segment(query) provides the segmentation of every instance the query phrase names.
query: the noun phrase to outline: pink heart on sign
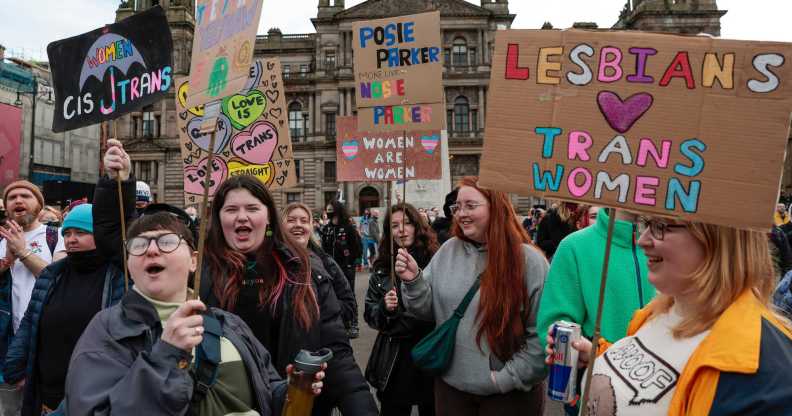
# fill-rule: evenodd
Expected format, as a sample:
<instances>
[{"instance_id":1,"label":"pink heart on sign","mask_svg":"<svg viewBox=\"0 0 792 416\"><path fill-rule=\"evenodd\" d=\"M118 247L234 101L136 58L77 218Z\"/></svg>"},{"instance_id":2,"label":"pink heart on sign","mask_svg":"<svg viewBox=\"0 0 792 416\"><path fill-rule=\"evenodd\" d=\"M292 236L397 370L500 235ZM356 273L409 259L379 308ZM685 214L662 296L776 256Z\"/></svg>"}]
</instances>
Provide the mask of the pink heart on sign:
<instances>
[{"instance_id":1,"label":"pink heart on sign","mask_svg":"<svg viewBox=\"0 0 792 416\"><path fill-rule=\"evenodd\" d=\"M249 132L241 132L234 137L231 142L231 150L237 156L247 162L257 164L264 164L270 162L273 153L278 143L278 131L274 125L266 121L260 121L253 124Z\"/></svg>"},{"instance_id":2,"label":"pink heart on sign","mask_svg":"<svg viewBox=\"0 0 792 416\"><path fill-rule=\"evenodd\" d=\"M184 188L185 192L195 194L203 194L204 182L206 176L207 156L199 161L197 165L188 166L184 168L185 177L184 182ZM211 175L209 194L210 196L214 195L216 188L227 178L228 172L228 168L225 161L217 157L213 158L213 169Z\"/></svg>"},{"instance_id":3,"label":"pink heart on sign","mask_svg":"<svg viewBox=\"0 0 792 416\"><path fill-rule=\"evenodd\" d=\"M626 133L633 125L651 106L653 102L653 98L651 94L647 93L637 93L623 100L615 93L610 91L600 91L597 96L597 102L601 112L610 126L619 133Z\"/></svg>"}]
</instances>

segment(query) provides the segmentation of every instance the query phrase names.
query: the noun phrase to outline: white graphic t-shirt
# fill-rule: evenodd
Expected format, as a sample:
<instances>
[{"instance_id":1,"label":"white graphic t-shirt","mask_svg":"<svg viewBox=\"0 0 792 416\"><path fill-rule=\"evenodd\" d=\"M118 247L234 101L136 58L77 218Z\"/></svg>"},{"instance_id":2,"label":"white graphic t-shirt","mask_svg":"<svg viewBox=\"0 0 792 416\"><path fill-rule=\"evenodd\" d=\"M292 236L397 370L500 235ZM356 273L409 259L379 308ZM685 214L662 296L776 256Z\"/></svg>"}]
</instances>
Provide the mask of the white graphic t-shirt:
<instances>
[{"instance_id":1,"label":"white graphic t-shirt","mask_svg":"<svg viewBox=\"0 0 792 416\"><path fill-rule=\"evenodd\" d=\"M31 298L33 288L35 284L35 277L19 259L17 259L11 269L12 281L12 321L14 334L18 330ZM42 224L35 229L24 233L28 248L36 255L49 264L52 262L52 255L46 241L46 230L47 226ZM65 247L63 238L59 229L57 233L58 241L54 252L65 251ZM7 241L4 238L0 243L0 259L6 256Z\"/></svg>"},{"instance_id":2,"label":"white graphic t-shirt","mask_svg":"<svg viewBox=\"0 0 792 416\"><path fill-rule=\"evenodd\" d=\"M706 331L690 338L676 339L672 336L671 328L682 320L673 306L670 311L647 321L635 335L621 339L613 345L595 361L588 407L590 416L641 416L666 415L676 388L678 379L690 356L710 331Z\"/></svg>"}]
</instances>

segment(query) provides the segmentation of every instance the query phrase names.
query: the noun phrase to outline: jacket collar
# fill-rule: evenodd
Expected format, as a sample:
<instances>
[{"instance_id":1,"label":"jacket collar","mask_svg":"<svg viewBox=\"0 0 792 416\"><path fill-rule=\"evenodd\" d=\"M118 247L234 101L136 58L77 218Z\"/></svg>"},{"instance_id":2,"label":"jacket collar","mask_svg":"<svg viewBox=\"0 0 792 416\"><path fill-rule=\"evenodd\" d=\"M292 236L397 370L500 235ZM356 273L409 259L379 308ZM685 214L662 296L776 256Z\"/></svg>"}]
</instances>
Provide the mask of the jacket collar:
<instances>
[{"instance_id":1,"label":"jacket collar","mask_svg":"<svg viewBox=\"0 0 792 416\"><path fill-rule=\"evenodd\" d=\"M613 244L626 248L631 248L634 243L634 234L635 226L630 222L617 219L614 225L614 231L612 240ZM603 208L598 211L596 222L592 227L595 227L596 232L605 240L607 236L609 217L606 209Z\"/></svg>"},{"instance_id":2,"label":"jacket collar","mask_svg":"<svg viewBox=\"0 0 792 416\"><path fill-rule=\"evenodd\" d=\"M159 324L160 320L154 307L135 290L129 290L121 301L118 313L113 315L109 324L109 332L113 339L118 340L131 337L139 336L147 330Z\"/></svg>"},{"instance_id":3,"label":"jacket collar","mask_svg":"<svg viewBox=\"0 0 792 416\"><path fill-rule=\"evenodd\" d=\"M792 333L777 321L771 312L756 297L750 289L743 292L721 315L716 321L708 334L691 356L687 365L693 374L697 368L706 367L711 367L724 372L751 374L758 372L761 343L762 320L767 319L792 339ZM632 335L649 319L649 311L647 307L636 312L628 330L628 335Z\"/></svg>"}]
</instances>

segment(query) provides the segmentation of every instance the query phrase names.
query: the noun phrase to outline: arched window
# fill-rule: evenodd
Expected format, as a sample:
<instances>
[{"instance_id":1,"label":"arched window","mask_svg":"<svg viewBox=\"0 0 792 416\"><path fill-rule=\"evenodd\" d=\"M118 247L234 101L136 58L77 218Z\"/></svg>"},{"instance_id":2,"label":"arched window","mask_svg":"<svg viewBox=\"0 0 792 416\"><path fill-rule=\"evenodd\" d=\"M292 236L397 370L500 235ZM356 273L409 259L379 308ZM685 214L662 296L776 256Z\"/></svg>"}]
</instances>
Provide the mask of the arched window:
<instances>
[{"instance_id":1,"label":"arched window","mask_svg":"<svg viewBox=\"0 0 792 416\"><path fill-rule=\"evenodd\" d=\"M290 104L288 108L288 115L290 132L292 140L299 138L303 136L303 125L302 106L299 102L295 101Z\"/></svg>"},{"instance_id":2,"label":"arched window","mask_svg":"<svg viewBox=\"0 0 792 416\"><path fill-rule=\"evenodd\" d=\"M469 102L467 98L463 96L455 98L454 107L454 131L459 132L469 132L469 115L470 111Z\"/></svg>"},{"instance_id":3,"label":"arched window","mask_svg":"<svg viewBox=\"0 0 792 416\"><path fill-rule=\"evenodd\" d=\"M464 66L468 65L467 56L467 44L465 39L460 37L455 39L453 43L452 52L452 58L454 66Z\"/></svg>"}]
</instances>

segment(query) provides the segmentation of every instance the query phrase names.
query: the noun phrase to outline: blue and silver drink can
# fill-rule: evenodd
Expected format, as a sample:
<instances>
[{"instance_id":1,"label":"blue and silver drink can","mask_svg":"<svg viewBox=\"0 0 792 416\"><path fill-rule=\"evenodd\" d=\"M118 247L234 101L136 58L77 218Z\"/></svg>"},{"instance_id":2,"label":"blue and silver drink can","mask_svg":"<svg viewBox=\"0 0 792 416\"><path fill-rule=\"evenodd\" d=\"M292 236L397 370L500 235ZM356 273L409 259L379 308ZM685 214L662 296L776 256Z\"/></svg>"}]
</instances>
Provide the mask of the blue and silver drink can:
<instances>
[{"instance_id":1,"label":"blue and silver drink can","mask_svg":"<svg viewBox=\"0 0 792 416\"><path fill-rule=\"evenodd\" d=\"M552 363L549 376L548 395L550 399L566 403L573 403L576 399L578 351L571 346L573 342L579 340L582 331L579 324L563 321L558 321L553 325L551 334L554 340L554 354L552 358Z\"/></svg>"}]
</instances>

